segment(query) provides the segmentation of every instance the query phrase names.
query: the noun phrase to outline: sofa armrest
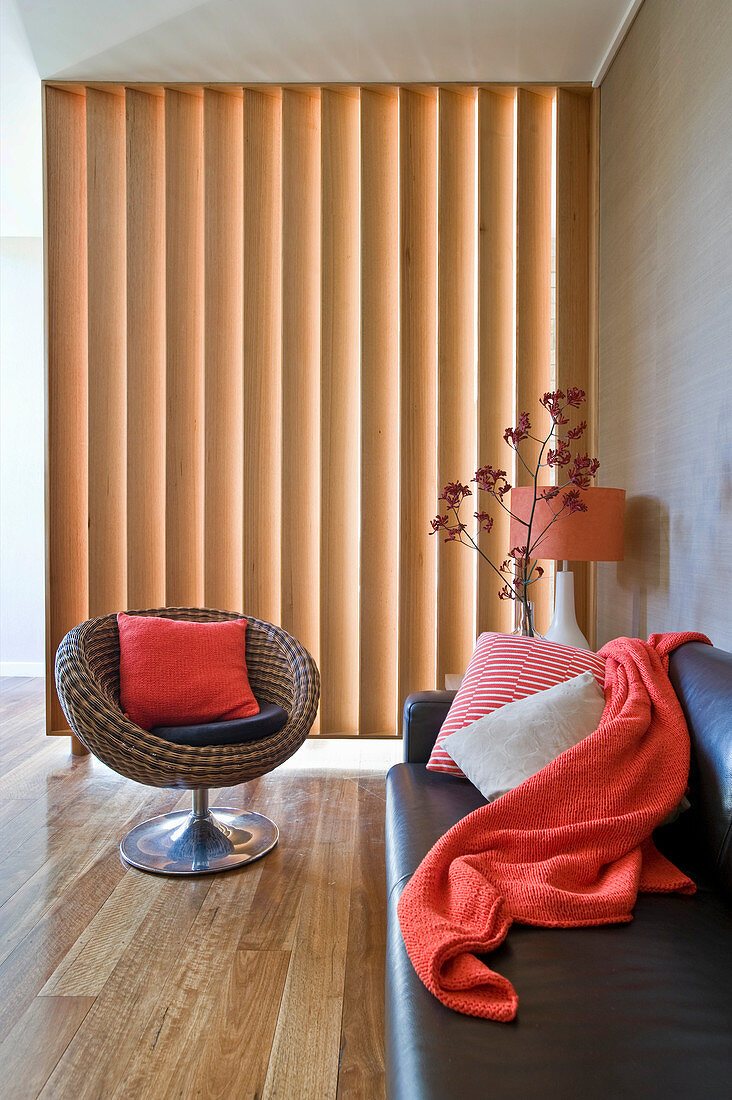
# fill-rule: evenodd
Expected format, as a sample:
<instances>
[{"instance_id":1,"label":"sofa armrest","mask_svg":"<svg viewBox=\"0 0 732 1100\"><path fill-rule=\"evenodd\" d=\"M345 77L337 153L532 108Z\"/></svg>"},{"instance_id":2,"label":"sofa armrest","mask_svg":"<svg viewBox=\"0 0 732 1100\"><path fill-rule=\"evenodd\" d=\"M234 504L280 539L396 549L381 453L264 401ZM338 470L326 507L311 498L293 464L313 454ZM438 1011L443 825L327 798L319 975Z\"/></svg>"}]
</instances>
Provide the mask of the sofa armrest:
<instances>
[{"instance_id":1,"label":"sofa armrest","mask_svg":"<svg viewBox=\"0 0 732 1100\"><path fill-rule=\"evenodd\" d=\"M456 693L451 691L435 691L417 692L409 695L405 702L403 714L404 761L410 763L427 763L438 733L446 717Z\"/></svg>"}]
</instances>

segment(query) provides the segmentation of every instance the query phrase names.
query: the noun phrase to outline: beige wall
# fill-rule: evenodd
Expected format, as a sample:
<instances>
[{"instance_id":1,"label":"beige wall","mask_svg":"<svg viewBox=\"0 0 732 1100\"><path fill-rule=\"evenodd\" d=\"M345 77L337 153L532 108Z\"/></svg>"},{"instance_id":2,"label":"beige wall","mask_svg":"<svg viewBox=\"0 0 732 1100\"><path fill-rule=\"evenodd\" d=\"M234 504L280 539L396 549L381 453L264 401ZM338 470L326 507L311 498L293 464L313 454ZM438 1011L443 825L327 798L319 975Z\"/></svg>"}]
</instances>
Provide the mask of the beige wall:
<instances>
[{"instance_id":1,"label":"beige wall","mask_svg":"<svg viewBox=\"0 0 732 1100\"><path fill-rule=\"evenodd\" d=\"M649 632L697 628L707 633L715 644L732 650L732 457L730 445L732 402L732 5L729 0L646 0L601 89L600 342L600 484L628 489L628 528L625 562L598 566L598 643L620 634L645 636Z\"/></svg>"}]
</instances>

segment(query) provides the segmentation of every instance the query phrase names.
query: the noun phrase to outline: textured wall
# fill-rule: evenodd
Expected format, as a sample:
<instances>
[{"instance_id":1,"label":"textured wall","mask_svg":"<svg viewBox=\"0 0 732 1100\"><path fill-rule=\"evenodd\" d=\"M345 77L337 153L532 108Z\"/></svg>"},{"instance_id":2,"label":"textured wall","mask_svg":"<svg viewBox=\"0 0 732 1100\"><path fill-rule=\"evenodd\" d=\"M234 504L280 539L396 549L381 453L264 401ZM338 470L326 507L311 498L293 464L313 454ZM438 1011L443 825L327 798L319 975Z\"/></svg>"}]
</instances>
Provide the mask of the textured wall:
<instances>
[{"instance_id":1,"label":"textured wall","mask_svg":"<svg viewBox=\"0 0 732 1100\"><path fill-rule=\"evenodd\" d=\"M0 257L0 675L41 675L44 669L45 615L43 528L44 516L43 477L44 450L43 379L43 344L42 151L40 78L15 0L2 0L0 7Z\"/></svg>"},{"instance_id":2,"label":"textured wall","mask_svg":"<svg viewBox=\"0 0 732 1100\"><path fill-rule=\"evenodd\" d=\"M0 676L42 675L44 667L45 631L43 468L44 464L43 327L43 254L41 237L6 237L0 239L0 532Z\"/></svg>"},{"instance_id":3,"label":"textured wall","mask_svg":"<svg viewBox=\"0 0 732 1100\"><path fill-rule=\"evenodd\" d=\"M628 527L625 562L598 566L598 643L620 634L645 636L650 631L701 629L719 646L732 650L732 465L730 415L732 411L732 5L726 0L646 0L602 87L601 111L600 224L600 484L628 489Z\"/></svg>"}]
</instances>

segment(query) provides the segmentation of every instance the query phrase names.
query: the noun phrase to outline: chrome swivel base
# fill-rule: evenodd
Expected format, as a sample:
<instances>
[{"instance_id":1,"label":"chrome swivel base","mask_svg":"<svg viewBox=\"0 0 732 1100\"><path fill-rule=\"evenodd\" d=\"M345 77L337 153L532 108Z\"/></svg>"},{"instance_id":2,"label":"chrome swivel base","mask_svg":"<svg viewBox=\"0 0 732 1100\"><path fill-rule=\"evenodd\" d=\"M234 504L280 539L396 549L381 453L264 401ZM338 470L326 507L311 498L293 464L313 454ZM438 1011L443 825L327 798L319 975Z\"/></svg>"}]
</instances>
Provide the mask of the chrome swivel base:
<instances>
[{"instance_id":1,"label":"chrome swivel base","mask_svg":"<svg viewBox=\"0 0 732 1100\"><path fill-rule=\"evenodd\" d=\"M178 811L153 818L132 829L120 843L120 854L128 864L141 870L162 874L194 875L227 870L257 860L273 849L278 842L279 832L275 823L260 814L219 807L209 810L207 790L193 790L193 811Z\"/></svg>"}]
</instances>

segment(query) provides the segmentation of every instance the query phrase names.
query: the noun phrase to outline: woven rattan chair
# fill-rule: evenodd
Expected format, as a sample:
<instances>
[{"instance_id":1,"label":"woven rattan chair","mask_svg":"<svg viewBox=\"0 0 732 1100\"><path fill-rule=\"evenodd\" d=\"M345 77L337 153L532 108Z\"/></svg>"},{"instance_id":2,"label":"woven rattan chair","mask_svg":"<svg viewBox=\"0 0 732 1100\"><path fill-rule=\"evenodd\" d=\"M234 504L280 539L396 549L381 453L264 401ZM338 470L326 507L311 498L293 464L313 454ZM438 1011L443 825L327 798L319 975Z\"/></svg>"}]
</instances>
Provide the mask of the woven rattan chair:
<instances>
[{"instance_id":1,"label":"woven rattan chair","mask_svg":"<svg viewBox=\"0 0 732 1100\"><path fill-rule=\"evenodd\" d=\"M208 789L233 786L268 773L288 758L302 745L314 722L319 699L319 671L307 651L285 631L269 623L233 613L195 608L164 608L130 613L206 622L247 618L246 658L249 681L257 700L281 707L288 714L286 724L276 732L258 740L237 744L194 746L174 744L131 723L120 708L120 649L116 615L107 615L84 622L66 634L57 652L55 669L58 697L73 733L101 762L126 777L148 786L190 789L193 793L193 810L168 813L139 825L126 836L120 846L124 859L135 867L160 873L194 874L222 870L259 858L276 846L278 835L277 825L261 815L228 808L208 808Z\"/></svg>"}]
</instances>

